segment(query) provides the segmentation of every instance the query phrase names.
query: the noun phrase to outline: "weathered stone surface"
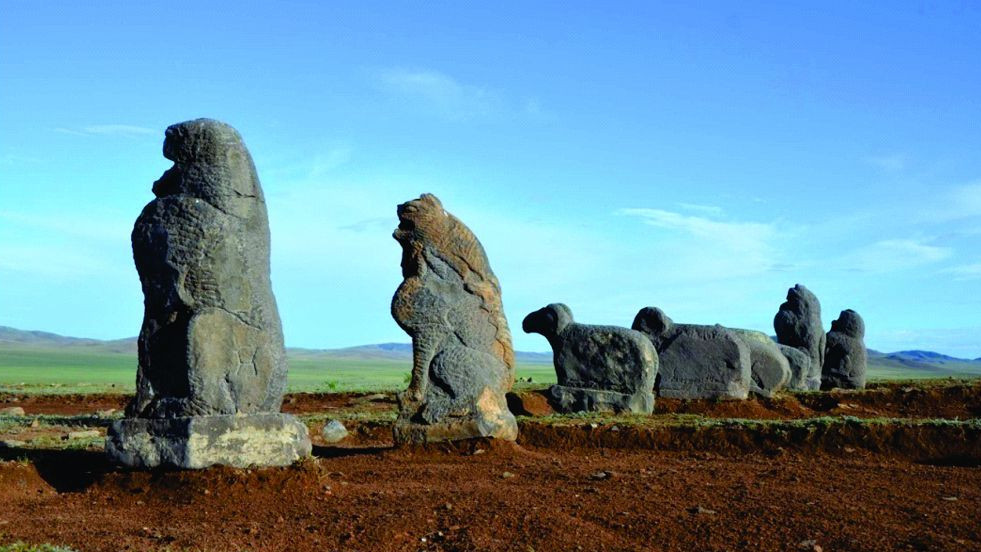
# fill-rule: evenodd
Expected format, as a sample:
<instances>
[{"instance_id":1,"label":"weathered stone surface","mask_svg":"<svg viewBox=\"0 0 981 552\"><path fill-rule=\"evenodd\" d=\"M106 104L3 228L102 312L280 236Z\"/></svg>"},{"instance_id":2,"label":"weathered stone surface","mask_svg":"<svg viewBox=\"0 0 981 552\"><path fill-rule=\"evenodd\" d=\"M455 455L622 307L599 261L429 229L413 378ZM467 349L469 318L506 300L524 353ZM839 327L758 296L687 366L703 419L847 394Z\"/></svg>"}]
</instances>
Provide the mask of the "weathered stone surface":
<instances>
[{"instance_id":1,"label":"weathered stone surface","mask_svg":"<svg viewBox=\"0 0 981 552\"><path fill-rule=\"evenodd\" d=\"M816 296L803 285L798 284L788 290L787 299L780 307L774 319L774 327L778 342L804 351L810 359L809 371L805 380L805 388L812 388L821 378L821 370L824 360L826 338L821 319L820 304Z\"/></svg>"},{"instance_id":2,"label":"weathered stone surface","mask_svg":"<svg viewBox=\"0 0 981 552\"><path fill-rule=\"evenodd\" d=\"M349 432L340 420L330 420L323 426L322 435L325 442L331 444L339 442L348 436Z\"/></svg>"},{"instance_id":3,"label":"weathered stone surface","mask_svg":"<svg viewBox=\"0 0 981 552\"><path fill-rule=\"evenodd\" d=\"M787 360L791 371L791 378L787 385L787 389L798 390L818 390L820 387L820 379L810 378L811 368L810 356L804 351L787 345L777 344L780 351Z\"/></svg>"},{"instance_id":4,"label":"weathered stone surface","mask_svg":"<svg viewBox=\"0 0 981 552\"><path fill-rule=\"evenodd\" d=\"M507 400L510 411L514 414L520 416L548 416L556 413L549 401L549 393L547 389L539 389L537 390L529 390L516 392L512 391L507 394Z\"/></svg>"},{"instance_id":5,"label":"weathered stone surface","mask_svg":"<svg viewBox=\"0 0 981 552\"><path fill-rule=\"evenodd\" d=\"M269 229L265 203L253 162L238 133L225 123L202 118L168 127L162 153L175 164L152 185L156 198L146 206L136 222L132 233L133 253L145 297L143 323L138 342L139 360L135 396L126 409L127 420L110 428L109 442L134 443L146 437L131 432L171 427L161 420L186 420L187 428L209 427L208 431L229 425L202 426L195 418L278 413L281 405L287 369L281 324L269 277ZM150 466L139 454L127 452L116 455L106 445L112 457L124 463L134 460ZM198 446L200 440L177 445L178 434L167 434L169 448ZM310 449L308 437L297 432L296 450ZM243 463L229 458L229 449L214 453L228 465ZM260 458L250 456L247 463L262 463ZM196 463L182 460L173 464L189 466ZM205 442L240 442L214 438ZM257 418L253 426L265 424L265 418ZM207 459L209 453L202 451L194 454ZM269 463L281 462L278 453ZM198 435L189 429L188 439Z\"/></svg>"},{"instance_id":6,"label":"weathered stone surface","mask_svg":"<svg viewBox=\"0 0 981 552\"><path fill-rule=\"evenodd\" d=\"M517 439L517 424L507 405L505 395L514 383L514 356L510 333L502 307L500 284L491 269L482 246L471 231L457 218L445 211L436 196L427 194L398 206L399 225L393 235L403 248L402 263L403 281L392 299L392 314L397 323L413 338L413 368L408 389L398 395L399 415L394 427L395 443L415 443L484 437L512 440Z\"/></svg>"},{"instance_id":7,"label":"weathered stone surface","mask_svg":"<svg viewBox=\"0 0 981 552\"><path fill-rule=\"evenodd\" d=\"M570 309L565 304L555 303L529 314L523 321L523 330L528 333L538 333L547 338L553 350L553 357L558 383L550 388L549 393L552 403L559 412L600 411L652 413L654 405L653 389L658 370L658 356L654 348L644 335L630 329L612 326L600 326L575 323Z\"/></svg>"},{"instance_id":8,"label":"weathered stone surface","mask_svg":"<svg viewBox=\"0 0 981 552\"><path fill-rule=\"evenodd\" d=\"M751 361L751 372L750 391L758 395L766 397L772 397L774 393L786 387L791 378L792 374L788 360L781 352L778 346L766 333L750 330L730 328L749 348Z\"/></svg>"},{"instance_id":9,"label":"weathered stone surface","mask_svg":"<svg viewBox=\"0 0 981 552\"><path fill-rule=\"evenodd\" d=\"M675 324L660 308L646 307L638 311L631 328L645 334L654 345L657 350L660 361L657 392L660 397L691 399L711 398L744 399L748 397L751 383L752 361L750 349L736 333L719 325L712 326L685 324Z\"/></svg>"},{"instance_id":10,"label":"weathered stone surface","mask_svg":"<svg viewBox=\"0 0 981 552\"><path fill-rule=\"evenodd\" d=\"M201 416L166 418L127 418L114 422L107 433L106 450L111 460L130 467L151 468L162 466L190 469L197 469L215 465L238 467L288 465L311 453L311 445L306 426L293 416L277 413L264 414Z\"/></svg>"},{"instance_id":11,"label":"weathered stone surface","mask_svg":"<svg viewBox=\"0 0 981 552\"><path fill-rule=\"evenodd\" d=\"M865 327L864 321L858 313L849 309L841 312L839 318L832 322L831 330L827 335L827 346L824 365L822 372L822 389L840 388L849 389L864 389L866 381L867 361L867 350L864 343Z\"/></svg>"},{"instance_id":12,"label":"weathered stone surface","mask_svg":"<svg viewBox=\"0 0 981 552\"><path fill-rule=\"evenodd\" d=\"M25 411L22 407L16 406L14 407L10 407L0 408L0 415L13 416L25 416Z\"/></svg>"}]
</instances>

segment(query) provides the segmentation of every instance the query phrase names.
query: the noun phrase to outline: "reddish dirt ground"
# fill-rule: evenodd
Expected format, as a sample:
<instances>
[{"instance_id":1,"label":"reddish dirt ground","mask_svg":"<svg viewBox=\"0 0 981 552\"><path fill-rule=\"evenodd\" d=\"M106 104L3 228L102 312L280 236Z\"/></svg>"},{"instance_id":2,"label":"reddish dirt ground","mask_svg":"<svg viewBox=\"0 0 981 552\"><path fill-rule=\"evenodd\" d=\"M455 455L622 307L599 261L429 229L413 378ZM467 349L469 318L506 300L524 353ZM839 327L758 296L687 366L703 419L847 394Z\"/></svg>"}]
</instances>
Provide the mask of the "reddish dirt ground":
<instances>
[{"instance_id":1,"label":"reddish dirt ground","mask_svg":"<svg viewBox=\"0 0 981 552\"><path fill-rule=\"evenodd\" d=\"M62 543L81 551L155 550L159 549L297 551L355 550L537 550L816 550L814 544L826 550L981 550L981 467L936 466L859 451L847 456L787 453L778 458L760 454L722 456L710 453L678 453L592 449L553 450L513 445L478 443L466 448L421 450L317 449L319 458L291 468L242 471L218 469L190 472L126 472L110 470L98 452L60 452L37 456L32 462L0 462L0 542L16 541Z\"/></svg>"},{"instance_id":2,"label":"reddish dirt ground","mask_svg":"<svg viewBox=\"0 0 981 552\"><path fill-rule=\"evenodd\" d=\"M835 390L830 392L794 393L782 393L773 398L752 397L747 400L688 400L657 398L655 405L654 416L666 414L693 414L711 418L792 419L845 415L866 418L878 417L967 419L981 417L981 379L922 385L912 385L897 383L881 383L862 391ZM538 416L554 413L545 396L545 390L514 393L509 396L509 405L515 413Z\"/></svg>"},{"instance_id":3,"label":"reddish dirt ground","mask_svg":"<svg viewBox=\"0 0 981 552\"><path fill-rule=\"evenodd\" d=\"M981 417L981 380L953 381L946 384L914 385L891 383L874 384L870 389L860 392L837 390L831 392L782 394L772 399L756 398L740 401L657 399L654 414L696 414L713 418L796 419L828 415L848 415L860 417L934 418L963 419ZM22 406L28 414L51 414L72 415L124 408L130 396L119 394L56 395L0 394L0 407ZM339 409L356 408L362 412L390 410L394 407L394 394L336 393L290 393L284 400L283 411L295 414L328 412ZM523 391L511 398L512 409L521 414L543 415L553 413L541 391Z\"/></svg>"},{"instance_id":4,"label":"reddish dirt ground","mask_svg":"<svg viewBox=\"0 0 981 552\"><path fill-rule=\"evenodd\" d=\"M683 424L664 423L677 414L698 414L706 418L799 419L824 416L974 419L981 415L981 382L924 386L882 385L864 392L807 393L740 402L659 400L652 420L523 419L519 444L478 441L424 448L391 449L391 428L385 421L346 421L352 434L343 447L315 446L315 458L286 469L135 472L111 467L100 450L62 450L15 447L0 450L0 542L61 543L80 551L195 551L199 552L377 550L447 551L694 550L981 550L981 426L973 422L881 422L841 418L764 424L741 421ZM82 414L123 407L126 396L20 396L0 395L0 406L22 406L30 413ZM296 413L388 411L394 407L390 395L336 394L288 395L283 410ZM540 392L524 392L511 398L514 407L549 410ZM22 440L37 432L68 431L44 426L17 435ZM324 444L314 430L314 444Z\"/></svg>"}]
</instances>

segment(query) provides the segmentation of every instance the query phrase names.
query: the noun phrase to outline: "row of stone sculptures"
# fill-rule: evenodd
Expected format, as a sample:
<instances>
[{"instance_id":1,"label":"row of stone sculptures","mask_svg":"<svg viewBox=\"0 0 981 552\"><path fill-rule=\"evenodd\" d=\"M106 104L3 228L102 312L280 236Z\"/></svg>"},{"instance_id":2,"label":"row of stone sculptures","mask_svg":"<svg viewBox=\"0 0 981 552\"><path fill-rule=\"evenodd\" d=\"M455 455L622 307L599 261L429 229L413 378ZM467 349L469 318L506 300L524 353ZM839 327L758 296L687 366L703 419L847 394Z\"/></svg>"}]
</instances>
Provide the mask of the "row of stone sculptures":
<instances>
[{"instance_id":1,"label":"row of stone sculptures","mask_svg":"<svg viewBox=\"0 0 981 552\"><path fill-rule=\"evenodd\" d=\"M288 464L312 452L305 424L281 411L287 367L281 324L269 277L269 229L264 196L250 155L235 129L215 120L197 119L168 127L162 153L175 164L152 186L156 198L145 207L132 232L133 253L145 297L135 397L126 409L126 416L109 427L105 450L115 462L134 467L174 466L192 469L217 464L236 466ZM862 318L845 310L827 335L822 332L818 300L802 286L794 287L774 320L779 344L760 332L674 323L658 308L646 307L637 314L632 329L578 324L567 306L555 303L526 316L522 329L544 335L552 347L558 383L549 390L558 411L653 411L655 396L687 398L746 398L750 392L767 396L782 388L863 387L865 360ZM399 223L393 237L401 244L403 281L392 298L392 317L412 337L413 361L409 387L398 395L398 417L393 429L396 443L414 443L480 437L516 440L518 427L505 399L514 382L514 354L498 281L476 236L428 193L397 208Z\"/></svg>"}]
</instances>

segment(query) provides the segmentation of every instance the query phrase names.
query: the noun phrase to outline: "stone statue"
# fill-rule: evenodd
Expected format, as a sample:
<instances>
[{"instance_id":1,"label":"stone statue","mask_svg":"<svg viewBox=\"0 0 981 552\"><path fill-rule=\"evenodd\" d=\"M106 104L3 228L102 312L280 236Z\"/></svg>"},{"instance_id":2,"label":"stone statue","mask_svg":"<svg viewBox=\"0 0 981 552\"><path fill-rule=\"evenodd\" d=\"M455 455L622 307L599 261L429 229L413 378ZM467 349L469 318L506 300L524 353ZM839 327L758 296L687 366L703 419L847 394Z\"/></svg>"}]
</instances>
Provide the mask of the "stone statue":
<instances>
[{"instance_id":1,"label":"stone statue","mask_svg":"<svg viewBox=\"0 0 981 552\"><path fill-rule=\"evenodd\" d=\"M398 206L399 225L393 236L403 248L401 266L404 280L394 295L391 308L394 319L412 337L413 361L410 385L398 396L399 414L394 429L396 443L414 443L482 437L516 440L517 424L507 405L505 395L511 389L514 379L514 356L510 333L502 307L500 286L476 237L460 220L444 210L439 200L430 193Z\"/></svg>"},{"instance_id":2,"label":"stone statue","mask_svg":"<svg viewBox=\"0 0 981 552\"><path fill-rule=\"evenodd\" d=\"M558 382L549 389L550 400L560 412L601 411L651 413L654 407L653 389L658 371L658 354L644 334L625 328L574 323L572 311L565 304L555 303L527 315L523 322L523 330L527 333L538 333L546 337L553 350L553 359Z\"/></svg>"},{"instance_id":3,"label":"stone statue","mask_svg":"<svg viewBox=\"0 0 981 552\"><path fill-rule=\"evenodd\" d=\"M109 428L106 451L113 460L129 466L150 467L163 464L192 469L214 464L237 466L288 464L310 453L311 446L305 425L294 418L279 412L286 382L287 366L281 324L270 283L269 230L264 198L252 160L238 133L229 125L205 118L173 125L166 130L163 154L175 164L152 186L156 198L146 206L136 222L132 235L134 258L144 293L144 319L138 342L139 360L135 397L126 409L126 417Z\"/></svg>"},{"instance_id":4,"label":"stone statue","mask_svg":"<svg viewBox=\"0 0 981 552\"><path fill-rule=\"evenodd\" d=\"M798 349L806 353L810 360L807 376L804 378L803 387L794 388L813 390L820 388L821 371L824 361L826 335L822 325L820 304L816 296L800 283L788 290L787 299L780 307L774 319L774 326L778 343Z\"/></svg>"},{"instance_id":5,"label":"stone statue","mask_svg":"<svg viewBox=\"0 0 981 552\"><path fill-rule=\"evenodd\" d=\"M841 312L839 318L832 322L831 330L827 335L827 345L824 364L822 372L822 389L840 388L847 389L864 389L866 381L867 361L867 350L864 343L865 327L864 321L858 313L849 309Z\"/></svg>"},{"instance_id":6,"label":"stone statue","mask_svg":"<svg viewBox=\"0 0 981 552\"><path fill-rule=\"evenodd\" d=\"M660 362L657 392L660 397L687 399L720 398L727 399L747 399L751 385L752 361L750 349L736 333L718 325L713 326L684 324L675 324L660 308L646 307L639 311L631 327L649 338L658 352Z\"/></svg>"}]
</instances>

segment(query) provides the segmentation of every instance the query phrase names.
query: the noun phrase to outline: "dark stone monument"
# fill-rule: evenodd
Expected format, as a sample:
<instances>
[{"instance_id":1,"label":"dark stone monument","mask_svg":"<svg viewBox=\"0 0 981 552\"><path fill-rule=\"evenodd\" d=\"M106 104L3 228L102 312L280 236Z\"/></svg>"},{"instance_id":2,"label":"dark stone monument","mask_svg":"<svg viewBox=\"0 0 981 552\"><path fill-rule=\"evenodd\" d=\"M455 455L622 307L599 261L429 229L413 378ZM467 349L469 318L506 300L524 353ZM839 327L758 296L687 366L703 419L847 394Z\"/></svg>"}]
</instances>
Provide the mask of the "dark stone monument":
<instances>
[{"instance_id":1,"label":"dark stone monument","mask_svg":"<svg viewBox=\"0 0 981 552\"><path fill-rule=\"evenodd\" d=\"M555 303L527 315L523 322L523 330L527 333L538 333L546 337L553 350L553 360L559 382L549 389L550 400L560 412L600 411L652 413L654 405L653 389L658 371L658 355L649 341L640 333L626 328L575 323L570 308L563 304Z\"/></svg>"},{"instance_id":2,"label":"dark stone monument","mask_svg":"<svg viewBox=\"0 0 981 552\"><path fill-rule=\"evenodd\" d=\"M750 391L755 394L766 397L772 397L774 393L786 387L793 375L788 360L782 353L778 345L769 336L762 332L742 329L730 328L749 348L751 361L751 372Z\"/></svg>"},{"instance_id":3,"label":"dark stone monument","mask_svg":"<svg viewBox=\"0 0 981 552\"><path fill-rule=\"evenodd\" d=\"M791 377L787 385L787 389L798 390L817 390L819 386L814 386L814 380L810 379L811 368L810 370L811 363L810 356L804 350L781 344L776 344L780 351L787 360L791 371Z\"/></svg>"},{"instance_id":4,"label":"dark stone monument","mask_svg":"<svg viewBox=\"0 0 981 552\"><path fill-rule=\"evenodd\" d=\"M752 360L750 349L736 333L719 325L712 326L685 324L675 324L660 308L646 307L638 311L631 328L645 334L656 348L660 360L657 392L660 397L687 399L719 398L728 399L746 399L751 388Z\"/></svg>"},{"instance_id":5,"label":"dark stone monument","mask_svg":"<svg viewBox=\"0 0 981 552\"><path fill-rule=\"evenodd\" d=\"M832 322L831 330L827 335L827 345L824 364L822 372L822 389L842 388L847 389L864 389L866 381L867 361L867 350L864 343L865 327L864 322L860 315L854 311L849 309L841 312L839 318Z\"/></svg>"},{"instance_id":6,"label":"dark stone monument","mask_svg":"<svg viewBox=\"0 0 981 552\"><path fill-rule=\"evenodd\" d=\"M289 464L312 451L306 427L294 417L279 412L286 382L287 366L281 325L269 277L269 230L265 202L252 160L238 133L231 127L215 120L197 119L168 127L162 153L175 164L152 186L156 198L146 206L136 222L132 235L134 258L145 297L144 319L138 342L139 360L135 397L127 407L125 418L110 425L105 449L112 460L133 467L173 466L183 468L199 468L217 464L241 467Z\"/></svg>"},{"instance_id":7,"label":"dark stone monument","mask_svg":"<svg viewBox=\"0 0 981 552\"><path fill-rule=\"evenodd\" d=\"M822 325L820 304L816 296L800 283L788 290L787 299L780 307L774 319L774 327L779 344L796 348L806 353L810 360L808 371L802 387L794 388L814 390L821 386L821 368L824 363L826 337Z\"/></svg>"},{"instance_id":8,"label":"dark stone monument","mask_svg":"<svg viewBox=\"0 0 981 552\"><path fill-rule=\"evenodd\" d=\"M413 339L413 366L409 388L398 395L399 413L394 429L395 443L418 443L481 437L516 440L517 424L507 406L506 395L514 382L514 356L510 333L502 307L500 286L489 264L483 248L472 232L458 219L445 211L436 196L425 194L419 198L400 205L397 211L400 223L393 236L403 248L401 267L404 280L394 295L391 308L394 319Z\"/></svg>"}]
</instances>

